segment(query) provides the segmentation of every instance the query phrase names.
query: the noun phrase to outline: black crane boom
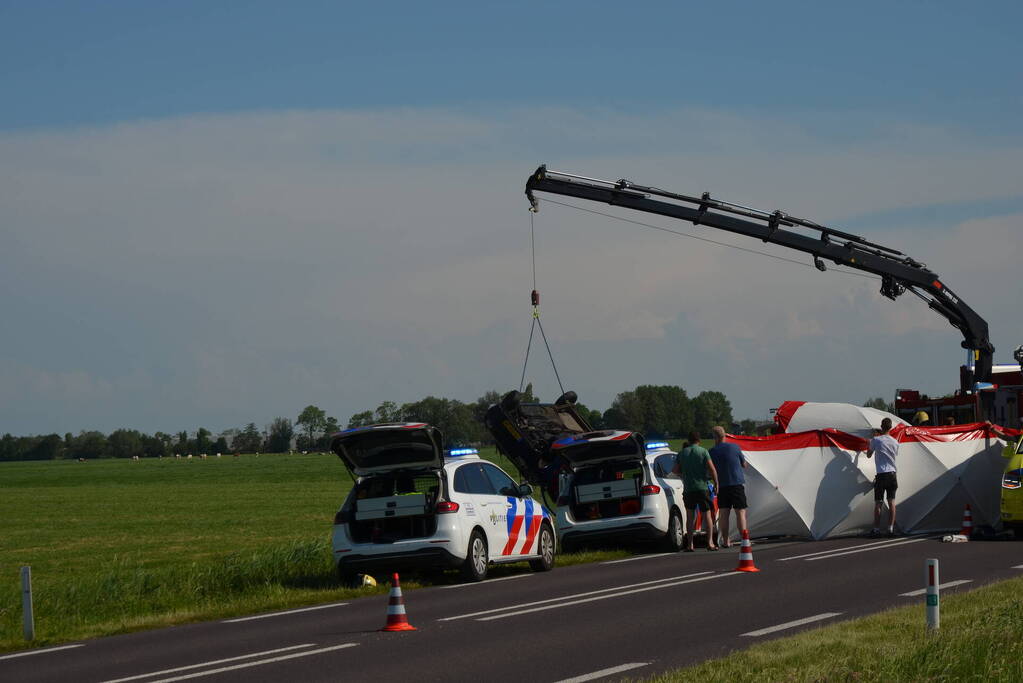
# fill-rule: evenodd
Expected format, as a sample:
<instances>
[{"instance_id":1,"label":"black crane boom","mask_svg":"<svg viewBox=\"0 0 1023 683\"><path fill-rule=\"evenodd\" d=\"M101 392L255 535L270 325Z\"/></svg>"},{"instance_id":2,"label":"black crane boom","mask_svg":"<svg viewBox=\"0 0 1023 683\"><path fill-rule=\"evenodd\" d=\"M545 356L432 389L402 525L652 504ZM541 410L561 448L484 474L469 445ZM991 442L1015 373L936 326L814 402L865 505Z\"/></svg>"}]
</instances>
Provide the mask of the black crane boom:
<instances>
[{"instance_id":1,"label":"black crane boom","mask_svg":"<svg viewBox=\"0 0 1023 683\"><path fill-rule=\"evenodd\" d=\"M824 260L880 276L882 281L881 294L893 300L909 289L961 332L964 338L961 346L973 352L974 366L973 382L989 382L991 375L994 348L990 341L987 322L942 282L938 276L923 264L896 250L870 242L861 237L778 211L765 211L712 198L706 191L700 197L684 195L634 183L628 180L608 181L547 169L545 165L539 167L528 179L525 191L534 212L539 207L534 192L544 192L593 201L682 220L743 235L811 254L817 269L826 271ZM805 234L792 228L806 229L817 234Z\"/></svg>"}]
</instances>

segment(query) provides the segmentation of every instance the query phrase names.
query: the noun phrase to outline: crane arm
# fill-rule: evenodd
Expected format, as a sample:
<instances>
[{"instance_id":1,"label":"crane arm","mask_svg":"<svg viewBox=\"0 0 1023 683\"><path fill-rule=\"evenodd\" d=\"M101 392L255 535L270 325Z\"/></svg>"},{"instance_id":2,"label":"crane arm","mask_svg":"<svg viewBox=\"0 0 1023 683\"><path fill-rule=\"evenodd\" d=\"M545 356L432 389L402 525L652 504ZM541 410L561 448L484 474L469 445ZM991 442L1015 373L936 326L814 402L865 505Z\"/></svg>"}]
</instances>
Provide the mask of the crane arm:
<instances>
[{"instance_id":1,"label":"crane arm","mask_svg":"<svg viewBox=\"0 0 1023 683\"><path fill-rule=\"evenodd\" d=\"M896 250L868 241L861 237L778 211L769 212L712 198L706 191L700 197L684 195L634 183L627 180L607 181L548 169L541 165L528 179L525 192L534 212L539 208L534 192L544 192L593 201L682 220L755 238L812 255L815 267L824 272L827 268L823 260L881 276L881 294L893 300L909 289L963 333L962 347L974 352L974 382L990 381L994 348L989 339L987 322L963 301L923 264ZM811 231L807 235L798 229Z\"/></svg>"}]
</instances>

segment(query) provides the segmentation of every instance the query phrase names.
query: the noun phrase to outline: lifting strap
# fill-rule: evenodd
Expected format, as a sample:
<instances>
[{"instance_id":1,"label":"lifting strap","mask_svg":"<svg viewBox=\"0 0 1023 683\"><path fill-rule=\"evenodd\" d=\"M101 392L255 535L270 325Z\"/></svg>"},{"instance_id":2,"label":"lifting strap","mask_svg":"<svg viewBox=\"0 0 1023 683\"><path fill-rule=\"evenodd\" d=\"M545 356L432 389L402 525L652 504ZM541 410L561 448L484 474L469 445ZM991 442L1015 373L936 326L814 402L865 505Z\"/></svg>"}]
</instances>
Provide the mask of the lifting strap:
<instances>
[{"instance_id":1,"label":"lifting strap","mask_svg":"<svg viewBox=\"0 0 1023 683\"><path fill-rule=\"evenodd\" d=\"M534 212L530 209L530 228L532 263L533 281L533 289L531 293L532 321L520 382L519 392L524 390L526 373L530 352L535 330L539 328L553 368L561 393L565 393L552 352L540 320L539 303L540 303L539 292L536 285L536 267L534 225Z\"/></svg>"}]
</instances>

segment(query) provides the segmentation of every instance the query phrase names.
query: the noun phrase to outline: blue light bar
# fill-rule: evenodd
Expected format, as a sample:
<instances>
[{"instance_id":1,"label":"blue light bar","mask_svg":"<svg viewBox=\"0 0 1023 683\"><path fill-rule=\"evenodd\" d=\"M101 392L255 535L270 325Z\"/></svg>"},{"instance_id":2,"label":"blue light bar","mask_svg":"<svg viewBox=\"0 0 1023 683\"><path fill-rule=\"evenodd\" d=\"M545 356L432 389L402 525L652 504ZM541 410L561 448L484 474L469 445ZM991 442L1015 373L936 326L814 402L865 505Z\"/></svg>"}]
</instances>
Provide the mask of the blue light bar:
<instances>
[{"instance_id":1,"label":"blue light bar","mask_svg":"<svg viewBox=\"0 0 1023 683\"><path fill-rule=\"evenodd\" d=\"M646 443L646 448L649 450L653 450L663 448L668 448L669 446L668 442L660 441L656 442L650 442Z\"/></svg>"},{"instance_id":2,"label":"blue light bar","mask_svg":"<svg viewBox=\"0 0 1023 683\"><path fill-rule=\"evenodd\" d=\"M478 455L478 450L475 448L460 448L458 449L452 449L448 452L450 457L456 457L470 455Z\"/></svg>"}]
</instances>

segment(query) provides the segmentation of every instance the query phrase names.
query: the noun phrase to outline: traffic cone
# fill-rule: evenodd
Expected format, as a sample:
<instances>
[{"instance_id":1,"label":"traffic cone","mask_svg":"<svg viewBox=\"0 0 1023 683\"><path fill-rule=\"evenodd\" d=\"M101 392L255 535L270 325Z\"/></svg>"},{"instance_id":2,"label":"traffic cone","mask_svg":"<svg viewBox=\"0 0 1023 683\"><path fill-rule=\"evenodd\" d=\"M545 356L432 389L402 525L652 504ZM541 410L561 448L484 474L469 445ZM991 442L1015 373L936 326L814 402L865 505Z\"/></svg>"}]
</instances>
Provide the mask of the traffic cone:
<instances>
[{"instance_id":1,"label":"traffic cone","mask_svg":"<svg viewBox=\"0 0 1023 683\"><path fill-rule=\"evenodd\" d=\"M409 624L406 615L403 597L400 587L398 573L393 573L392 586L389 598L386 625L379 630L387 632L410 631L418 630Z\"/></svg>"},{"instance_id":2,"label":"traffic cone","mask_svg":"<svg viewBox=\"0 0 1023 683\"><path fill-rule=\"evenodd\" d=\"M750 539L748 530L743 530L739 559L739 564L734 571L751 572L758 572L760 571L754 564L752 552L752 545Z\"/></svg>"},{"instance_id":3,"label":"traffic cone","mask_svg":"<svg viewBox=\"0 0 1023 683\"><path fill-rule=\"evenodd\" d=\"M968 538L971 537L973 528L972 519L972 512L969 504L967 503L964 510L962 523L962 527L960 533Z\"/></svg>"}]
</instances>

